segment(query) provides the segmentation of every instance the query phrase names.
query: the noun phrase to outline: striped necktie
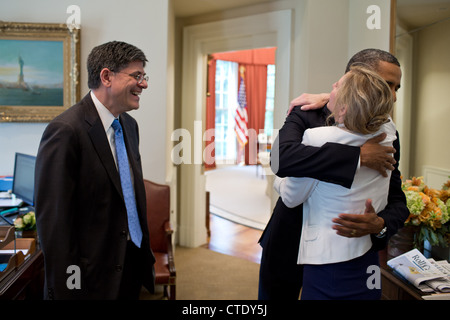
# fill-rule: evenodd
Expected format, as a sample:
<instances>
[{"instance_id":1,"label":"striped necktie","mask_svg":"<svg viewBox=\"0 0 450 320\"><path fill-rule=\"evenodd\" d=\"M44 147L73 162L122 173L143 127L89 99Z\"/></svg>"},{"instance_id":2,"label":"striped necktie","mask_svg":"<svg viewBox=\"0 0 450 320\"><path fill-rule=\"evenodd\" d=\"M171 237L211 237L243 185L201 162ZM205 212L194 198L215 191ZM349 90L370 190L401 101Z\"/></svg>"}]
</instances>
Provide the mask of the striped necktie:
<instances>
[{"instance_id":1,"label":"striped necktie","mask_svg":"<svg viewBox=\"0 0 450 320\"><path fill-rule=\"evenodd\" d=\"M131 181L130 171L128 158L123 136L123 131L119 122L116 118L112 124L112 126L115 132L115 138L116 152L123 195L127 211L128 223L128 227L131 239L137 247L141 247L142 237L142 230L140 226L139 219L137 212L135 197L133 187Z\"/></svg>"}]
</instances>

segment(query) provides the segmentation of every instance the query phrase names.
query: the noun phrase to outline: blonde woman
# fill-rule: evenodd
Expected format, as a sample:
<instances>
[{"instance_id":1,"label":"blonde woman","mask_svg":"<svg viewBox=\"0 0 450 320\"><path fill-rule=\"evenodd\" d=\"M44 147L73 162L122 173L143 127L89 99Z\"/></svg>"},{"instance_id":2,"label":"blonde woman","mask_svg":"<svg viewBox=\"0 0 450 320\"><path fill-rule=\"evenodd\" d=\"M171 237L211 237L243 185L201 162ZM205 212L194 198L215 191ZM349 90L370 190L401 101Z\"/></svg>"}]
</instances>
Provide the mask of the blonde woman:
<instances>
[{"instance_id":1,"label":"blonde woman","mask_svg":"<svg viewBox=\"0 0 450 320\"><path fill-rule=\"evenodd\" d=\"M310 178L276 178L274 186L287 207L295 207L303 202L303 224L298 259L298 263L304 265L302 299L380 299L381 289L366 284L370 275L367 271L369 266L378 265L378 252L370 250L372 243L369 236L350 238L339 236L332 227L332 220L342 213L364 213L367 198L370 196L374 208L377 213L386 206L389 187L389 178L384 177L377 171L362 166L357 169L351 189ZM362 65L354 65L333 87L328 105L336 125L305 130L302 144L319 147L328 142L332 142L361 147L367 140L385 132L387 136L383 143L391 146L396 137L396 128L390 117L393 105L393 97L388 85L377 73Z\"/></svg>"}]
</instances>

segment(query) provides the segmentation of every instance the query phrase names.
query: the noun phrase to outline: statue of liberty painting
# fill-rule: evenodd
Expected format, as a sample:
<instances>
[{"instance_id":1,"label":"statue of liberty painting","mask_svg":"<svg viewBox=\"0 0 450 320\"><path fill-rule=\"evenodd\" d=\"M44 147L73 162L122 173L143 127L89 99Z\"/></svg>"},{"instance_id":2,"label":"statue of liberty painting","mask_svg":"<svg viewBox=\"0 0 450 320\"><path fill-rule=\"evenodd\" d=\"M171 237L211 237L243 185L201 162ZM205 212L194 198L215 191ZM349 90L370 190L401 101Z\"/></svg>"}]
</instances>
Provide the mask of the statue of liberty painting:
<instances>
[{"instance_id":1,"label":"statue of liberty painting","mask_svg":"<svg viewBox=\"0 0 450 320\"><path fill-rule=\"evenodd\" d=\"M64 105L64 58L63 41L45 41L13 39L0 39L0 106L16 107L33 106L60 106Z\"/></svg>"},{"instance_id":2,"label":"statue of liberty painting","mask_svg":"<svg viewBox=\"0 0 450 320\"><path fill-rule=\"evenodd\" d=\"M20 55L19 54L18 60L19 62L20 70L18 78L18 87L23 89L24 90L29 90L31 89L28 85L24 80L24 76L23 71L24 61Z\"/></svg>"}]
</instances>

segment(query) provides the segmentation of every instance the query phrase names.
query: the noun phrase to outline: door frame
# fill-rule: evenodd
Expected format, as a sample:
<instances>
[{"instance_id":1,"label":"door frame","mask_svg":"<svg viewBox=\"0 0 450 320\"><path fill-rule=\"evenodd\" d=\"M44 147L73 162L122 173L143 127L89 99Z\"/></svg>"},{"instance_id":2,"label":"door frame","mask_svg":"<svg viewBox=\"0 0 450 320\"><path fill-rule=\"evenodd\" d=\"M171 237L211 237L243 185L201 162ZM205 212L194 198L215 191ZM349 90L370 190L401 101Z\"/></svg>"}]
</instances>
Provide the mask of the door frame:
<instances>
[{"instance_id":1,"label":"door frame","mask_svg":"<svg viewBox=\"0 0 450 320\"><path fill-rule=\"evenodd\" d=\"M207 55L211 53L267 47L277 47L276 58L275 98L274 123L279 123L280 119L284 119L286 109L289 104L291 53L292 10L281 10L255 15L184 27L183 40L181 124L184 131L190 133L191 142L185 144L193 148L187 153L191 154L191 160L180 164L179 245L189 247L197 247L207 242L207 234L205 224L206 210L205 177L203 163L203 151L206 147L202 137L205 130L206 108L206 93ZM275 202L272 198L272 209Z\"/></svg>"}]
</instances>

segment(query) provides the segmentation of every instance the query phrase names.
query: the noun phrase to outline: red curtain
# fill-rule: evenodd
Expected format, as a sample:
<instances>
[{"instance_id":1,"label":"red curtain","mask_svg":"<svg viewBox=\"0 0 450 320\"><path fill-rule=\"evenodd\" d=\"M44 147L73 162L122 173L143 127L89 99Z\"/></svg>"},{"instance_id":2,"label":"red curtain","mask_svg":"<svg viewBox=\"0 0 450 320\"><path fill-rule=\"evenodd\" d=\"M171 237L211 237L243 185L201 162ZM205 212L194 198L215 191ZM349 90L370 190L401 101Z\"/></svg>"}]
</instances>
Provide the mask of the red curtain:
<instances>
[{"instance_id":1,"label":"red curtain","mask_svg":"<svg viewBox=\"0 0 450 320\"><path fill-rule=\"evenodd\" d=\"M276 47L266 48L237 51L218 53L212 54L213 59L218 60L233 61L242 64L262 65L275 64L275 57Z\"/></svg>"},{"instance_id":2,"label":"red curtain","mask_svg":"<svg viewBox=\"0 0 450 320\"><path fill-rule=\"evenodd\" d=\"M213 131L215 127L215 82L216 64L216 60L210 56L208 58L208 69L207 82L206 119L205 129L209 132ZM205 168L210 169L216 167L215 158L215 150L214 146L215 134L213 134L212 137L208 137L205 143ZM210 152L207 151L212 149L212 151Z\"/></svg>"},{"instance_id":3,"label":"red curtain","mask_svg":"<svg viewBox=\"0 0 450 320\"><path fill-rule=\"evenodd\" d=\"M267 90L267 64L275 64L275 59L276 47L271 48L266 48L237 51L211 54L208 60L208 88L206 118L206 130L215 128L215 82L216 60L221 60L237 62L241 66L245 67L244 79L246 88L247 106L249 137L249 142L245 148L245 164L256 164L256 159L257 135L260 129L264 129L266 92ZM215 168L215 162L207 151L205 165L206 168ZM213 141L206 141L207 147Z\"/></svg>"},{"instance_id":4,"label":"red curtain","mask_svg":"<svg viewBox=\"0 0 450 320\"><path fill-rule=\"evenodd\" d=\"M257 164L257 136L261 129L264 129L267 82L267 65L240 64L245 67L245 76L244 80L246 88L249 140L245 147L245 164Z\"/></svg>"}]
</instances>

